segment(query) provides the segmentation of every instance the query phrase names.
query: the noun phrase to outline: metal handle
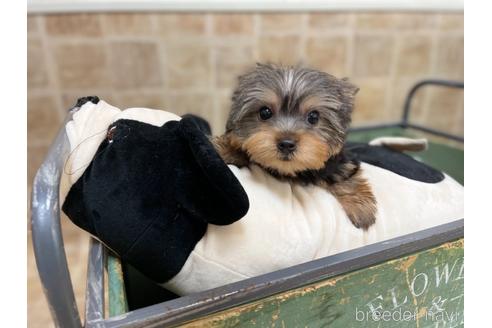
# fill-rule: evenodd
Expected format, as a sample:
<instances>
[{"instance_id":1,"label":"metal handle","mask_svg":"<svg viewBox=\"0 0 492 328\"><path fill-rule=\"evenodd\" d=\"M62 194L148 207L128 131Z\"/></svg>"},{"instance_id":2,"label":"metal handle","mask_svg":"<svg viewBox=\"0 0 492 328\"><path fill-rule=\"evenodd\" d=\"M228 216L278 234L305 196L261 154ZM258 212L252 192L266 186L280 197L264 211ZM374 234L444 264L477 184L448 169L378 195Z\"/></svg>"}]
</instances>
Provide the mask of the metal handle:
<instances>
[{"instance_id":1,"label":"metal handle","mask_svg":"<svg viewBox=\"0 0 492 328\"><path fill-rule=\"evenodd\" d=\"M57 327L82 327L68 268L61 230L60 221L60 210L59 197L60 181L66 157L70 149L68 138L65 129L66 123L71 120L73 113L79 109L74 107L70 112L56 138L50 148L44 161L36 174L33 185L32 198L32 233L34 253L39 274L45 295L47 297L54 322Z\"/></svg>"},{"instance_id":2,"label":"metal handle","mask_svg":"<svg viewBox=\"0 0 492 328\"><path fill-rule=\"evenodd\" d=\"M454 81L435 79L429 79L427 80L423 80L415 84L410 90L406 97L404 105L404 109L400 126L404 128L412 128L433 134L455 140L456 141L463 142L464 138L460 136L455 135L442 131L409 122L409 117L411 106L412 101L417 91L421 88L428 85L434 85L448 87L453 88L457 88L464 89L464 82L460 81Z\"/></svg>"}]
</instances>

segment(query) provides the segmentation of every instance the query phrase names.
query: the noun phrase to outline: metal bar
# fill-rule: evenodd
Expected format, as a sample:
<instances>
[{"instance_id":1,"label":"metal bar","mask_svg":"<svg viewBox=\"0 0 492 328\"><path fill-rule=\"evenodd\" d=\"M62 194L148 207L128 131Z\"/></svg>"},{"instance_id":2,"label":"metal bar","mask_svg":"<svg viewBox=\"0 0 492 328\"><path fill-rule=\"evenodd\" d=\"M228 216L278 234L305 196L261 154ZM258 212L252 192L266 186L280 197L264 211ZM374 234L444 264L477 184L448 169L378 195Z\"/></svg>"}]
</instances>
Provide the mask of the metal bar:
<instances>
[{"instance_id":1,"label":"metal bar","mask_svg":"<svg viewBox=\"0 0 492 328\"><path fill-rule=\"evenodd\" d=\"M60 180L66 156L69 151L69 142L65 130L65 123L72 118L73 110L68 116L37 173L34 180L32 196L32 232L34 252L37 266L44 292L47 298L55 325L59 327L82 327L74 295L66 258L60 224L60 213L59 194Z\"/></svg>"},{"instance_id":2,"label":"metal bar","mask_svg":"<svg viewBox=\"0 0 492 328\"><path fill-rule=\"evenodd\" d=\"M464 237L464 220L460 219L446 224L352 250L274 272L192 295L187 296L127 313L121 316L110 318L100 322L100 327L149 327L174 326L213 313L299 287L318 281L381 263L385 261L397 258L440 245Z\"/></svg>"},{"instance_id":3,"label":"metal bar","mask_svg":"<svg viewBox=\"0 0 492 328\"><path fill-rule=\"evenodd\" d=\"M427 80L423 80L414 85L409 92L405 100L404 106L404 110L401 123L404 127L408 125L408 122L411 105L412 100L416 92L422 87L428 85L434 85L455 88L459 88L464 89L464 83L460 81L452 81L436 79L429 79Z\"/></svg>"},{"instance_id":4,"label":"metal bar","mask_svg":"<svg viewBox=\"0 0 492 328\"><path fill-rule=\"evenodd\" d=\"M106 249L99 241L92 237L90 243L88 267L87 272L86 302L85 327L90 327L94 321L95 322L103 320L105 315L104 308L104 272L106 253Z\"/></svg>"},{"instance_id":5,"label":"metal bar","mask_svg":"<svg viewBox=\"0 0 492 328\"><path fill-rule=\"evenodd\" d=\"M408 123L406 125L407 128L410 128L418 130L438 136L454 140L462 143L464 142L464 138L460 136L455 135L442 131L436 129L430 128L416 124Z\"/></svg>"},{"instance_id":6,"label":"metal bar","mask_svg":"<svg viewBox=\"0 0 492 328\"><path fill-rule=\"evenodd\" d=\"M394 123L379 124L363 126L351 127L349 130L349 132L360 132L374 130L379 129L390 128L401 127L401 124L398 122Z\"/></svg>"},{"instance_id":7,"label":"metal bar","mask_svg":"<svg viewBox=\"0 0 492 328\"><path fill-rule=\"evenodd\" d=\"M402 124L404 123L391 123L387 124L380 124L364 126L355 127L349 129L349 132L361 132L381 129L388 128L393 128L397 127L405 129L409 128L422 131L431 134L449 139L460 142L464 143L464 138L460 136L455 135L439 130L431 128L426 127L421 125L410 123Z\"/></svg>"}]
</instances>

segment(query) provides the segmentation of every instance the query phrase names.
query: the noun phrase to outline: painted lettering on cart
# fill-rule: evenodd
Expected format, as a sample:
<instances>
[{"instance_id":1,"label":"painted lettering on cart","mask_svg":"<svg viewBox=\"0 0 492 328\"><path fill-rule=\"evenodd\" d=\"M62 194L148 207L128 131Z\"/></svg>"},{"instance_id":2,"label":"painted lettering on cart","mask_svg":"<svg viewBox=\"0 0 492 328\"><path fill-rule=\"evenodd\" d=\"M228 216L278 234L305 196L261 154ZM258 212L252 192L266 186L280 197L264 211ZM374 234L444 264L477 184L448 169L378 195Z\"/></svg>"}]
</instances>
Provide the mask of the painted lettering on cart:
<instances>
[{"instance_id":1,"label":"painted lettering on cart","mask_svg":"<svg viewBox=\"0 0 492 328\"><path fill-rule=\"evenodd\" d=\"M413 270L406 270L406 285L397 285L377 294L361 308L356 307L356 321L375 321L380 322L411 321L421 322L420 327L456 327L464 325L463 308L464 257L460 257L452 261L430 266L428 270L423 272L409 272Z\"/></svg>"}]
</instances>

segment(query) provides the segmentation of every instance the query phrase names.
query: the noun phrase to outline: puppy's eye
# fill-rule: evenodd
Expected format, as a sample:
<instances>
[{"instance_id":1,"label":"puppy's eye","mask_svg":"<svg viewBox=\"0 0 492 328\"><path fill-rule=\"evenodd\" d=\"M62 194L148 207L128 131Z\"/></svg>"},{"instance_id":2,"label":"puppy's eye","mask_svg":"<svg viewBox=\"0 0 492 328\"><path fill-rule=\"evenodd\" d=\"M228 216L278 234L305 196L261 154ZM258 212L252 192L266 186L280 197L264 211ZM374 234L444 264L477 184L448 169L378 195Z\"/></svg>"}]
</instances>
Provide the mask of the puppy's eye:
<instances>
[{"instance_id":1,"label":"puppy's eye","mask_svg":"<svg viewBox=\"0 0 492 328\"><path fill-rule=\"evenodd\" d=\"M315 110L308 113L307 118L308 123L312 125L316 124L319 120L319 112Z\"/></svg>"},{"instance_id":2,"label":"puppy's eye","mask_svg":"<svg viewBox=\"0 0 492 328\"><path fill-rule=\"evenodd\" d=\"M270 119L273 115L273 113L271 109L265 106L263 107L261 107L259 111L259 115L262 120L266 120Z\"/></svg>"}]
</instances>

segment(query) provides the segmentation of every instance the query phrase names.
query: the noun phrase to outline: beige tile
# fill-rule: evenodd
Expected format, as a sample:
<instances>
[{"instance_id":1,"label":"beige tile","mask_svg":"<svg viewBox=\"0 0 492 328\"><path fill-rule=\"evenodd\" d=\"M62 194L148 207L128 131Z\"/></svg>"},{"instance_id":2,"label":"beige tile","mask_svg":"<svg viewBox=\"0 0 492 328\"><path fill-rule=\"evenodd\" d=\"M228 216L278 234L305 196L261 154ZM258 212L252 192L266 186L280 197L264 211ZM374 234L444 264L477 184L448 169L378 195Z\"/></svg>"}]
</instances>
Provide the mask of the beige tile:
<instances>
[{"instance_id":1,"label":"beige tile","mask_svg":"<svg viewBox=\"0 0 492 328\"><path fill-rule=\"evenodd\" d=\"M462 14L442 14L441 16L440 14L440 19L439 28L444 31L448 31L452 30L459 31L463 31L464 29L464 15Z\"/></svg>"},{"instance_id":2,"label":"beige tile","mask_svg":"<svg viewBox=\"0 0 492 328\"><path fill-rule=\"evenodd\" d=\"M438 39L437 49L436 73L441 78L463 79L464 73L464 41L463 36L443 36Z\"/></svg>"},{"instance_id":3,"label":"beige tile","mask_svg":"<svg viewBox=\"0 0 492 328\"><path fill-rule=\"evenodd\" d=\"M364 31L369 30L379 30L383 29L384 30L390 29L395 27L397 23L397 16L392 13L379 13L362 13L356 14L356 28Z\"/></svg>"},{"instance_id":4,"label":"beige tile","mask_svg":"<svg viewBox=\"0 0 492 328\"><path fill-rule=\"evenodd\" d=\"M29 88L33 88L48 87L49 79L48 74L46 69L47 65L46 63L42 45L41 40L37 38L28 38L27 47L27 84Z\"/></svg>"},{"instance_id":5,"label":"beige tile","mask_svg":"<svg viewBox=\"0 0 492 328\"><path fill-rule=\"evenodd\" d=\"M44 145L49 145L53 140L57 132L60 127L61 121L54 98L50 96L28 96L27 107L28 107L27 116L28 146Z\"/></svg>"},{"instance_id":6,"label":"beige tile","mask_svg":"<svg viewBox=\"0 0 492 328\"><path fill-rule=\"evenodd\" d=\"M237 81L237 77L255 64L253 52L253 47L246 45L242 46L238 45L227 46L219 46L215 48L215 66L217 70L216 78L217 78L217 87L231 87L235 85Z\"/></svg>"},{"instance_id":7,"label":"beige tile","mask_svg":"<svg viewBox=\"0 0 492 328\"><path fill-rule=\"evenodd\" d=\"M57 65L58 77L62 89L74 89L83 88L92 89L100 87L107 87L109 83L109 77L107 71L107 61L105 47L99 44L78 42L73 44L60 44L54 47L55 61Z\"/></svg>"},{"instance_id":8,"label":"beige tile","mask_svg":"<svg viewBox=\"0 0 492 328\"><path fill-rule=\"evenodd\" d=\"M360 89L356 96L353 115L353 126L361 125L371 123L383 122L388 121L385 106L386 87L387 83L386 79L362 79L354 81L354 82Z\"/></svg>"},{"instance_id":9,"label":"beige tile","mask_svg":"<svg viewBox=\"0 0 492 328\"><path fill-rule=\"evenodd\" d=\"M217 14L212 16L213 24L213 33L220 36L237 35L252 35L254 30L253 23L253 15L249 14Z\"/></svg>"},{"instance_id":10,"label":"beige tile","mask_svg":"<svg viewBox=\"0 0 492 328\"><path fill-rule=\"evenodd\" d=\"M39 32L39 16L37 15L28 15L27 18L27 33L30 34L34 34Z\"/></svg>"},{"instance_id":11,"label":"beige tile","mask_svg":"<svg viewBox=\"0 0 492 328\"><path fill-rule=\"evenodd\" d=\"M399 29L414 30L433 29L436 25L437 19L437 15L433 13L403 13L401 14L396 14L394 19L395 27Z\"/></svg>"},{"instance_id":12,"label":"beige tile","mask_svg":"<svg viewBox=\"0 0 492 328\"><path fill-rule=\"evenodd\" d=\"M437 14L413 13L390 13L378 13L356 14L356 27L361 30L381 30L388 31L392 29L415 30L429 29L434 28L437 20Z\"/></svg>"},{"instance_id":13,"label":"beige tile","mask_svg":"<svg viewBox=\"0 0 492 328\"><path fill-rule=\"evenodd\" d=\"M224 133L226 124L230 111L232 102L231 99L232 93L232 89L223 89L217 93L218 107L216 108L214 129L213 130L213 134L220 135Z\"/></svg>"},{"instance_id":14,"label":"beige tile","mask_svg":"<svg viewBox=\"0 0 492 328\"><path fill-rule=\"evenodd\" d=\"M464 135L464 104L462 101L461 106L461 111L459 107L457 110L457 115L455 118L455 124L454 124L452 129L452 133L462 136Z\"/></svg>"},{"instance_id":15,"label":"beige tile","mask_svg":"<svg viewBox=\"0 0 492 328\"><path fill-rule=\"evenodd\" d=\"M388 114L392 121L396 121L401 119L403 111L405 100L408 93L418 80L414 77L400 77L392 80L392 87L388 109ZM415 94L412 99L410 110L410 115L409 119L413 122L421 123L425 120L426 100L428 89L425 87L418 90Z\"/></svg>"},{"instance_id":16,"label":"beige tile","mask_svg":"<svg viewBox=\"0 0 492 328\"><path fill-rule=\"evenodd\" d=\"M109 35L147 35L153 33L152 14L140 14L134 13L130 14L126 13L114 13L112 14L106 14L102 16L104 29L105 33Z\"/></svg>"},{"instance_id":17,"label":"beige tile","mask_svg":"<svg viewBox=\"0 0 492 328\"><path fill-rule=\"evenodd\" d=\"M428 106L426 116L427 125L449 132L454 132L453 127L461 123L459 120L460 113L458 112L463 111L463 91L459 90L435 87L429 90L429 95Z\"/></svg>"},{"instance_id":18,"label":"beige tile","mask_svg":"<svg viewBox=\"0 0 492 328\"><path fill-rule=\"evenodd\" d=\"M160 61L157 44L150 42L110 42L109 59L111 71L112 84L115 88L128 89L134 88L138 89L146 87L157 87L162 85L162 80L160 66Z\"/></svg>"},{"instance_id":19,"label":"beige tile","mask_svg":"<svg viewBox=\"0 0 492 328\"><path fill-rule=\"evenodd\" d=\"M296 65L301 61L300 44L300 38L297 36L264 36L259 39L259 58L260 62L269 62L287 65Z\"/></svg>"},{"instance_id":20,"label":"beige tile","mask_svg":"<svg viewBox=\"0 0 492 328\"><path fill-rule=\"evenodd\" d=\"M213 96L209 93L198 92L198 93L189 92L185 92L181 94L176 94L168 95L166 100L168 104L168 111L172 112L178 115L182 115L186 114L191 113L198 115L202 117L212 124L214 121L214 117Z\"/></svg>"},{"instance_id":21,"label":"beige tile","mask_svg":"<svg viewBox=\"0 0 492 328\"><path fill-rule=\"evenodd\" d=\"M312 67L329 73L338 77L342 77L347 75L347 55L348 41L346 37L314 37L308 39L306 43L306 62Z\"/></svg>"},{"instance_id":22,"label":"beige tile","mask_svg":"<svg viewBox=\"0 0 492 328\"><path fill-rule=\"evenodd\" d=\"M362 77L379 77L388 75L390 71L394 43L394 39L390 36L384 35L357 35L355 38L354 61L354 67L353 69L355 76Z\"/></svg>"},{"instance_id":23,"label":"beige tile","mask_svg":"<svg viewBox=\"0 0 492 328\"><path fill-rule=\"evenodd\" d=\"M202 37L205 33L205 14L159 14L156 19L157 21L158 34L162 36L171 36L182 37L191 36Z\"/></svg>"},{"instance_id":24,"label":"beige tile","mask_svg":"<svg viewBox=\"0 0 492 328\"><path fill-rule=\"evenodd\" d=\"M350 14L316 13L311 13L308 20L309 28L319 30L324 30L328 31L332 29L336 29L348 27L350 23Z\"/></svg>"},{"instance_id":25,"label":"beige tile","mask_svg":"<svg viewBox=\"0 0 492 328\"><path fill-rule=\"evenodd\" d=\"M184 90L195 87L211 87L210 50L208 46L196 45L188 45L168 44L166 55L167 61L166 63L168 75L168 84L171 89L182 89Z\"/></svg>"},{"instance_id":26,"label":"beige tile","mask_svg":"<svg viewBox=\"0 0 492 328\"><path fill-rule=\"evenodd\" d=\"M100 36L102 32L99 15L95 14L54 14L52 15L46 15L44 19L47 33L53 36Z\"/></svg>"},{"instance_id":27,"label":"beige tile","mask_svg":"<svg viewBox=\"0 0 492 328\"><path fill-rule=\"evenodd\" d=\"M430 68L431 54L431 40L430 36L424 36L410 35L408 36L403 36L398 39L397 66L397 75L402 76L416 75L419 76L424 75L429 72Z\"/></svg>"},{"instance_id":28,"label":"beige tile","mask_svg":"<svg viewBox=\"0 0 492 328\"><path fill-rule=\"evenodd\" d=\"M28 144L27 153L27 164L28 168L27 175L27 180L29 185L32 185L33 180L36 173L39 168L44 160L47 153L49 147L48 145L30 146Z\"/></svg>"},{"instance_id":29,"label":"beige tile","mask_svg":"<svg viewBox=\"0 0 492 328\"><path fill-rule=\"evenodd\" d=\"M156 109L164 110L168 110L166 99L167 98L163 92L125 92L117 95L117 101L115 105L123 109L133 107L142 107Z\"/></svg>"},{"instance_id":30,"label":"beige tile","mask_svg":"<svg viewBox=\"0 0 492 328\"><path fill-rule=\"evenodd\" d=\"M79 92L75 91L73 92L64 92L61 97L62 101L62 109L67 112L76 105L78 99L87 96L100 96L95 94L88 94L83 92L85 91L81 91Z\"/></svg>"},{"instance_id":31,"label":"beige tile","mask_svg":"<svg viewBox=\"0 0 492 328\"><path fill-rule=\"evenodd\" d=\"M302 22L302 16L299 14L262 14L260 20L260 33L279 32L285 33L290 32L294 32L298 33L302 30L301 26Z\"/></svg>"}]
</instances>

